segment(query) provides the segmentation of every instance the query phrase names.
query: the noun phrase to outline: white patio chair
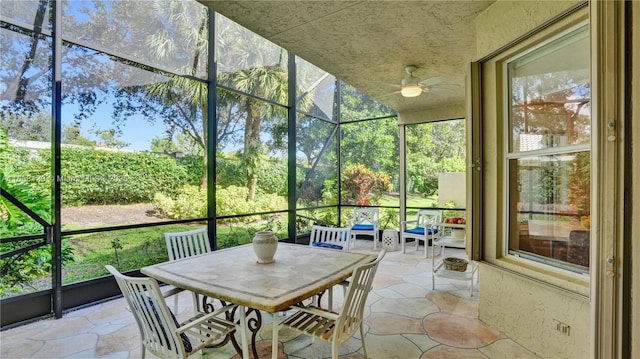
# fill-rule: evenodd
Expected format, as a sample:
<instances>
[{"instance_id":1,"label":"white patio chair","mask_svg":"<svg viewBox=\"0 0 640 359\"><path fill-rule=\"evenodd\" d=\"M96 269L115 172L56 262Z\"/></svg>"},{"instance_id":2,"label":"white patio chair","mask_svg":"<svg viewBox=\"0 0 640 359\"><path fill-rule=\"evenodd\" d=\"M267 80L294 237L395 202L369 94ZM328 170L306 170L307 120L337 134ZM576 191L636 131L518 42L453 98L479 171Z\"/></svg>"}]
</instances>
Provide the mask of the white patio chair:
<instances>
[{"instance_id":1,"label":"white patio chair","mask_svg":"<svg viewBox=\"0 0 640 359\"><path fill-rule=\"evenodd\" d=\"M165 233L165 239L169 260L171 261L196 255L211 252L211 248L206 227L188 231ZM194 312L203 311L200 304L200 296L196 293L192 291ZM174 311L178 313L178 295L176 292L174 303ZM178 292L182 291L180 288L172 289Z\"/></svg>"},{"instance_id":2,"label":"white patio chair","mask_svg":"<svg viewBox=\"0 0 640 359\"><path fill-rule=\"evenodd\" d=\"M314 225L311 230L310 237L309 246L313 247L324 248L347 251L349 250L350 228L339 228ZM328 289L328 307L331 311L333 307L333 288ZM338 284L343 287L343 293L346 298L346 289L349 284L349 281L344 281ZM321 299L318 297L317 302Z\"/></svg>"},{"instance_id":3,"label":"white patio chair","mask_svg":"<svg viewBox=\"0 0 640 359\"><path fill-rule=\"evenodd\" d=\"M378 208L355 208L353 216L349 221L351 229L351 239L353 244L355 244L357 235L369 235L373 237L373 249L376 250L379 238L379 219L380 213Z\"/></svg>"},{"instance_id":4,"label":"white patio chair","mask_svg":"<svg viewBox=\"0 0 640 359\"><path fill-rule=\"evenodd\" d=\"M366 299L372 287L372 283L379 263L387 251L383 249L379 254L376 260L358 267L353 272L344 303L339 313L325 310L312 306L306 307L297 305L292 308L298 310L289 317L285 318L281 325L301 333L323 340L332 343L332 359L338 359L338 347L351 338L359 328L364 357L368 358L363 327L363 315Z\"/></svg>"},{"instance_id":5,"label":"white patio chair","mask_svg":"<svg viewBox=\"0 0 640 359\"><path fill-rule=\"evenodd\" d=\"M231 334L236 330L240 330L240 326L221 318L225 312L234 306L223 307L212 313L200 313L180 324L167 306L156 280L148 277L130 277L122 274L110 265L105 268L114 276L121 291L125 298L138 326L141 337L141 358L145 358L146 350L160 358L186 358L210 344ZM194 347L189 336L200 340L200 344Z\"/></svg>"},{"instance_id":6,"label":"white patio chair","mask_svg":"<svg viewBox=\"0 0 640 359\"><path fill-rule=\"evenodd\" d=\"M428 252L429 240L437 239L440 231L436 225L442 221L442 211L438 210L419 210L415 220L401 222L401 228L400 232L402 252L405 253L406 242L407 238L412 238L415 242L415 249L417 252L420 240L424 242L424 257L427 258Z\"/></svg>"}]
</instances>

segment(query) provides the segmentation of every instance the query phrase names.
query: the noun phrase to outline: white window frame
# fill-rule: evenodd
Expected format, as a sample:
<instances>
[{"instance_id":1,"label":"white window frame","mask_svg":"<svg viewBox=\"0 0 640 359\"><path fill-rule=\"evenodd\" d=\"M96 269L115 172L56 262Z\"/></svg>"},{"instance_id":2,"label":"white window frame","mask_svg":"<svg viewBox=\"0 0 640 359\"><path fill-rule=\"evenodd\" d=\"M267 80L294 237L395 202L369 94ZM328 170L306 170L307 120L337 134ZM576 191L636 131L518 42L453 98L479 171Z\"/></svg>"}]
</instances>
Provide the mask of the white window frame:
<instances>
[{"instance_id":1,"label":"white window frame","mask_svg":"<svg viewBox=\"0 0 640 359\"><path fill-rule=\"evenodd\" d=\"M509 80L509 64L556 41L560 40L578 31L584 31L589 33L589 21L582 21L560 32L554 34L549 38L534 45L523 49L503 60L501 65L502 79L502 93L505 94L502 108L505 124L502 135L504 140L503 145L503 159L502 163L503 173L504 213L502 233L506 234L502 237L502 256L519 260L535 262L552 268L580 276L589 277L589 271L583 271L570 264L564 264L552 259L546 260L520 252L515 252L509 249L509 226L511 213L509 206L510 201L509 180L509 161L532 157L555 155L578 152L591 152L591 142L582 144L545 148L523 152L510 151L509 147L512 143L511 124L511 90ZM593 155L590 162L593 166ZM593 129L593 117L591 126ZM593 170L591 174L593 178Z\"/></svg>"}]
</instances>

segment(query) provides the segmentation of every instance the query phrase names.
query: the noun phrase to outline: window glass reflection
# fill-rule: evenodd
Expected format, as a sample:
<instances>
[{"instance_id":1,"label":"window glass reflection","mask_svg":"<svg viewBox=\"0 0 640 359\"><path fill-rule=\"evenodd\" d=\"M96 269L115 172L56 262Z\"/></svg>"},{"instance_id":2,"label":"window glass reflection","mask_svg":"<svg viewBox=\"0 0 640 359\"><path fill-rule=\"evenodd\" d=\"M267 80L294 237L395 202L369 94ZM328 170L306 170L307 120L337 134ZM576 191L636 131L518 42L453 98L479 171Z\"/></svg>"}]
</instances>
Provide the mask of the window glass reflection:
<instances>
[{"instance_id":1,"label":"window glass reflection","mask_svg":"<svg viewBox=\"0 0 640 359\"><path fill-rule=\"evenodd\" d=\"M335 120L336 82L335 77L300 58L296 58L297 70L296 107L298 111L320 118L331 120Z\"/></svg>"},{"instance_id":2,"label":"window glass reflection","mask_svg":"<svg viewBox=\"0 0 640 359\"><path fill-rule=\"evenodd\" d=\"M4 0L0 2L0 12L4 18L19 26L38 32L42 31L47 34L51 35L51 25L49 13L50 11L49 1L27 0Z\"/></svg>"},{"instance_id":3,"label":"window glass reflection","mask_svg":"<svg viewBox=\"0 0 640 359\"><path fill-rule=\"evenodd\" d=\"M547 148L589 143L590 139L590 131L589 32L586 26L568 35L509 63L508 70L511 101L511 137L510 146L511 152L519 152L537 150Z\"/></svg>"},{"instance_id":4,"label":"window glass reflection","mask_svg":"<svg viewBox=\"0 0 640 359\"><path fill-rule=\"evenodd\" d=\"M208 8L194 0L176 1L157 0L141 1L110 1L104 0L82 1L67 1L63 1L63 37L67 40L101 51L116 55L120 57L150 66L166 69L177 74L194 76L206 79L208 24Z\"/></svg>"},{"instance_id":5,"label":"window glass reflection","mask_svg":"<svg viewBox=\"0 0 640 359\"><path fill-rule=\"evenodd\" d=\"M345 122L377 118L395 115L395 111L385 105L378 102L354 87L343 82L340 89L341 93L341 121Z\"/></svg>"},{"instance_id":6,"label":"window glass reflection","mask_svg":"<svg viewBox=\"0 0 640 359\"><path fill-rule=\"evenodd\" d=\"M225 86L284 105L288 103L288 53L283 49L241 26L216 13L216 56L218 75L218 84Z\"/></svg>"},{"instance_id":7,"label":"window glass reflection","mask_svg":"<svg viewBox=\"0 0 640 359\"><path fill-rule=\"evenodd\" d=\"M590 210L591 203L590 190L590 152L576 152L559 155L528 157L510 161L509 174L513 180L510 192L512 204L510 248L587 267L589 266Z\"/></svg>"}]
</instances>

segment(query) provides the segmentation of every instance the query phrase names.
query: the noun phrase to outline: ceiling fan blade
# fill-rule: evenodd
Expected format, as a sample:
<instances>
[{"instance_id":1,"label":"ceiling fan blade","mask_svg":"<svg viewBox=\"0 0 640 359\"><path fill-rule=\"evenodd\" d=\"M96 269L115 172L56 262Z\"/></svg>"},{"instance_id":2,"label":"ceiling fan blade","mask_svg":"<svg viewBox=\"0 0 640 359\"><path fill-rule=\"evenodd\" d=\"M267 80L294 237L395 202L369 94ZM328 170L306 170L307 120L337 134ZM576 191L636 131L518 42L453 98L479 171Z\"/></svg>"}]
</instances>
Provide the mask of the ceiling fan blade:
<instances>
[{"instance_id":1,"label":"ceiling fan blade","mask_svg":"<svg viewBox=\"0 0 640 359\"><path fill-rule=\"evenodd\" d=\"M385 86L391 87L399 89L401 89L401 85L400 84L384 83Z\"/></svg>"},{"instance_id":2,"label":"ceiling fan blade","mask_svg":"<svg viewBox=\"0 0 640 359\"><path fill-rule=\"evenodd\" d=\"M378 96L378 98L386 98L397 95L400 95L400 91L395 91L391 92Z\"/></svg>"},{"instance_id":3,"label":"ceiling fan blade","mask_svg":"<svg viewBox=\"0 0 640 359\"><path fill-rule=\"evenodd\" d=\"M434 85L428 86L428 92L451 93L457 91L460 87L459 85L451 84L441 84L439 85Z\"/></svg>"},{"instance_id":4,"label":"ceiling fan blade","mask_svg":"<svg viewBox=\"0 0 640 359\"><path fill-rule=\"evenodd\" d=\"M446 79L445 78L444 76L435 76L423 80L419 83L425 86L429 86L441 83L442 82Z\"/></svg>"}]
</instances>

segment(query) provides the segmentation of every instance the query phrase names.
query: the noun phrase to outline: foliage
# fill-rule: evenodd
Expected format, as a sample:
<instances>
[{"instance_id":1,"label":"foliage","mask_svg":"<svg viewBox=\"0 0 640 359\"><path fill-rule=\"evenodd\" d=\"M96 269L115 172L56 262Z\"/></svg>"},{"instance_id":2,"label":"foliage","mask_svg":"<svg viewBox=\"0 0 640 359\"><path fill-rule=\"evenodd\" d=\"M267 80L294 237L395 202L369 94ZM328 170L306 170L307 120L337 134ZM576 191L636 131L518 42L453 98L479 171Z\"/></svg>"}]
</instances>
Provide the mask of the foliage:
<instances>
[{"instance_id":1,"label":"foliage","mask_svg":"<svg viewBox=\"0 0 640 359\"><path fill-rule=\"evenodd\" d=\"M383 230L389 228L400 228L399 210L395 209L384 208L380 210L379 228Z\"/></svg>"},{"instance_id":2,"label":"foliage","mask_svg":"<svg viewBox=\"0 0 640 359\"><path fill-rule=\"evenodd\" d=\"M253 213L283 210L287 208L287 198L273 194L262 194L257 197L255 201L245 201L248 190L246 187L229 186L225 188L216 185L216 208L218 215L229 215ZM186 185L182 188L175 199L161 193L156 193L154 199L154 203L157 208L168 217L176 219L197 218L203 218L207 217L206 207L207 205L207 195L206 188ZM228 222L239 222L245 220L241 217L220 220L221 223Z\"/></svg>"},{"instance_id":3,"label":"foliage","mask_svg":"<svg viewBox=\"0 0 640 359\"><path fill-rule=\"evenodd\" d=\"M87 204L121 204L146 203L152 201L154 193L161 191L173 195L186 183L192 183L196 179L200 181L196 171L202 171L201 167L191 166L181 166L177 159L165 155L137 152L119 152L73 147L62 147L61 152L61 191L63 195L63 202L65 206L79 206ZM51 172L51 151L40 150L38 159L32 161L24 168L31 173L44 175Z\"/></svg>"},{"instance_id":4,"label":"foliage","mask_svg":"<svg viewBox=\"0 0 640 359\"><path fill-rule=\"evenodd\" d=\"M342 139L340 143L341 163L344 168L358 165L362 165L374 171L388 174L390 180L396 190L399 188L399 167L398 163L399 153L399 138L398 127L396 118L388 118L354 123L344 123L341 125ZM352 201L348 204L354 204Z\"/></svg>"},{"instance_id":5,"label":"foliage","mask_svg":"<svg viewBox=\"0 0 640 359\"><path fill-rule=\"evenodd\" d=\"M43 246L0 260L0 295L24 286L31 286L37 278L50 272L52 265L52 245L43 245ZM12 178L20 178L15 174L13 165L20 165L15 159L8 144L5 130L0 130L0 177L0 190L10 194L44 220L50 222L51 205L48 197L23 181L13 181ZM0 196L0 237L9 237L32 234L44 234L44 227L37 222L3 196ZM39 244L43 240L20 240L22 241L9 242L0 244L0 252L4 253L31 245ZM67 243L62 242L62 262L67 263L73 261L73 251Z\"/></svg>"},{"instance_id":6,"label":"foliage","mask_svg":"<svg viewBox=\"0 0 640 359\"><path fill-rule=\"evenodd\" d=\"M186 185L180 190L175 199L173 199L169 196L159 192L154 195L154 205L167 217L176 219L197 218L203 218L207 217L206 206L207 208L207 192L206 188L190 185Z\"/></svg>"},{"instance_id":7,"label":"foliage","mask_svg":"<svg viewBox=\"0 0 640 359\"><path fill-rule=\"evenodd\" d=\"M466 170L465 120L454 120L431 123L419 124L406 126L407 164L407 193L420 193L426 197L436 194L438 187L438 173L462 172Z\"/></svg>"},{"instance_id":8,"label":"foliage","mask_svg":"<svg viewBox=\"0 0 640 359\"><path fill-rule=\"evenodd\" d=\"M275 160L267 162L259 167L257 175L258 177L258 183L257 191L258 195L271 194L286 197L288 194L287 177L288 173L286 163L279 163Z\"/></svg>"},{"instance_id":9,"label":"foliage","mask_svg":"<svg viewBox=\"0 0 640 359\"><path fill-rule=\"evenodd\" d=\"M384 193L389 190L391 185L388 174L380 172L376 173L368 169L363 165L356 165L345 169L342 174L342 195L344 199L344 203L354 203L361 206L377 205Z\"/></svg>"}]
</instances>

